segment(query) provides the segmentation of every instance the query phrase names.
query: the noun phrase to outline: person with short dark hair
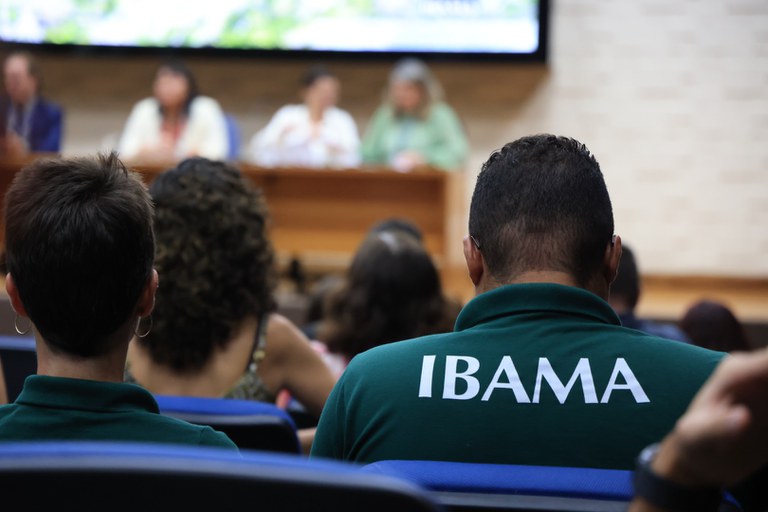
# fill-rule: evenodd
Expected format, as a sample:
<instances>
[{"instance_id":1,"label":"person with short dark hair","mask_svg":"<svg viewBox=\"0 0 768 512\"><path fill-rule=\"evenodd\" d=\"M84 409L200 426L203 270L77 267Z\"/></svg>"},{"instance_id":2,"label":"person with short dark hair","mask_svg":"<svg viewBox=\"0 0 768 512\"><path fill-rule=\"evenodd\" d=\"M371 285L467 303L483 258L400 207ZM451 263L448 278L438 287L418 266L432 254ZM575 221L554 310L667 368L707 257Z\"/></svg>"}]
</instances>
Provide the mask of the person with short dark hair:
<instances>
[{"instance_id":1,"label":"person with short dark hair","mask_svg":"<svg viewBox=\"0 0 768 512\"><path fill-rule=\"evenodd\" d=\"M359 147L360 141L356 123L350 114L337 106L340 92L340 82L337 76L324 66L314 65L307 70L300 80L300 88L302 103L285 105L276 112L265 127L253 136L250 146L250 159L256 164L271 167L299 166L308 167L331 167L336 168L355 167L360 164Z\"/></svg>"},{"instance_id":2,"label":"person with short dark hair","mask_svg":"<svg viewBox=\"0 0 768 512\"><path fill-rule=\"evenodd\" d=\"M220 432L160 415L153 395L137 386L122 383L128 345L135 333L143 337L151 327L141 320L151 316L159 277L153 267L155 244L152 223L152 202L138 174L128 170L114 153L93 158L40 159L19 171L5 197L5 284L15 314L18 331L34 331L38 361L37 374L27 378L15 403L0 407L0 440L67 439L149 441L236 448L230 439Z\"/></svg>"},{"instance_id":3,"label":"person with short dark hair","mask_svg":"<svg viewBox=\"0 0 768 512\"><path fill-rule=\"evenodd\" d=\"M621 238L615 235L611 200L598 162L582 143L567 137L543 134L520 138L490 155L478 176L469 211L469 233L463 244L468 273L477 295L463 307L452 333L431 335L375 347L353 358L331 394L319 422L312 455L366 463L386 459L414 459L631 469L641 448L667 433L724 354L662 339L623 326L607 301L622 251Z\"/></svg>"},{"instance_id":4,"label":"person with short dark hair","mask_svg":"<svg viewBox=\"0 0 768 512\"><path fill-rule=\"evenodd\" d=\"M0 155L18 158L28 154L48 152L57 153L61 151L63 120L63 112L60 106L51 102L42 96L42 74L40 68L31 53L21 51L12 53L5 59L3 69L5 93L0 99Z\"/></svg>"},{"instance_id":5,"label":"person with short dark hair","mask_svg":"<svg viewBox=\"0 0 768 512\"><path fill-rule=\"evenodd\" d=\"M153 95L135 104L125 124L118 145L118 150L122 159L135 163L168 164L175 163L189 157L198 156L214 159L226 159L229 153L229 140L225 115L217 100L199 93L196 79L190 68L180 61L170 60L160 65L156 71L153 83Z\"/></svg>"},{"instance_id":6,"label":"person with short dark hair","mask_svg":"<svg viewBox=\"0 0 768 512\"><path fill-rule=\"evenodd\" d=\"M690 343L689 337L673 323L657 321L645 318L640 318L635 314L642 290L640 273L634 252L623 242L621 257L616 277L612 284L608 302L618 315L623 326L645 332L660 337L683 342Z\"/></svg>"}]
</instances>

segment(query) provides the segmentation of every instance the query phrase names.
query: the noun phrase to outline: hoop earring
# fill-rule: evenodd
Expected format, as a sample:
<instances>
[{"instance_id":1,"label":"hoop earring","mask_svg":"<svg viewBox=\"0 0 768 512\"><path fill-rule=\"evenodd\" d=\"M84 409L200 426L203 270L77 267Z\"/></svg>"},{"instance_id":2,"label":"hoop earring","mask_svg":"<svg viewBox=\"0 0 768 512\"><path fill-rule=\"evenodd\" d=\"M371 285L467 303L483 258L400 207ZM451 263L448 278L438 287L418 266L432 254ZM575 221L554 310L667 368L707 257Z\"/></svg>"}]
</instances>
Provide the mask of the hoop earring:
<instances>
[{"instance_id":1,"label":"hoop earring","mask_svg":"<svg viewBox=\"0 0 768 512\"><path fill-rule=\"evenodd\" d=\"M18 325L19 315L15 313L14 322L14 327L16 332L20 335L25 335L29 333L32 327L32 323L30 319L29 322L29 326L25 329L24 330L20 329Z\"/></svg>"},{"instance_id":2,"label":"hoop earring","mask_svg":"<svg viewBox=\"0 0 768 512\"><path fill-rule=\"evenodd\" d=\"M153 326L153 319L151 314L149 317L149 325L146 330L145 332L141 333L138 332L141 322L142 319L140 318L136 328L134 332L137 337L139 338L143 338L147 336L150 332Z\"/></svg>"}]
</instances>

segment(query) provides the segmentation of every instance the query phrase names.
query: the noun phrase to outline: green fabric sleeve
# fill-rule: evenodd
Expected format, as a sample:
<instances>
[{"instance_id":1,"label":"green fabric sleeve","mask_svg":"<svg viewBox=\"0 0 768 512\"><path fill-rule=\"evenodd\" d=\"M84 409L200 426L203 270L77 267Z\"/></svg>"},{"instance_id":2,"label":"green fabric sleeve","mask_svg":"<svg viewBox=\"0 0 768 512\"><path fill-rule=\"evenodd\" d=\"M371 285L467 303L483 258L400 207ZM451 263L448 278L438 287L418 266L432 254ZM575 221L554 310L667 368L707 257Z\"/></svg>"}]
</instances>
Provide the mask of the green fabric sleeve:
<instances>
[{"instance_id":1,"label":"green fabric sleeve","mask_svg":"<svg viewBox=\"0 0 768 512\"><path fill-rule=\"evenodd\" d=\"M391 124L391 110L386 106L381 106L375 112L367 128L361 143L361 155L363 163L384 165L388 164L388 159L387 152L385 148L384 139L387 127Z\"/></svg>"},{"instance_id":2,"label":"green fabric sleeve","mask_svg":"<svg viewBox=\"0 0 768 512\"><path fill-rule=\"evenodd\" d=\"M430 121L431 127L435 132L436 143L426 156L427 162L432 165L448 171L460 170L466 159L468 151L468 144L462 123L452 108L445 104L435 104L433 108Z\"/></svg>"}]
</instances>

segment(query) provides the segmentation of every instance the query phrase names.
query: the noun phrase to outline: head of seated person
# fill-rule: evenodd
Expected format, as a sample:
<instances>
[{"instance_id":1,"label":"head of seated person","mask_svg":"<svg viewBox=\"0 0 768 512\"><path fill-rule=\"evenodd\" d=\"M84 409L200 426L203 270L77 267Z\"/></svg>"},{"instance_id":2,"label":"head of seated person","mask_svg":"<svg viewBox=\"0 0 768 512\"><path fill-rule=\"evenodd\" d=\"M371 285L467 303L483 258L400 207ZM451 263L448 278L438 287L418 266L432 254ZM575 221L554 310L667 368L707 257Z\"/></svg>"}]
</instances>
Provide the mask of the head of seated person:
<instances>
[{"instance_id":1,"label":"head of seated person","mask_svg":"<svg viewBox=\"0 0 768 512\"><path fill-rule=\"evenodd\" d=\"M150 314L157 282L157 273L153 270L154 248L151 201L140 178L130 171L114 155L84 158L63 161L39 160L22 170L16 177L6 199L6 283L15 311L29 318L43 343L38 347L66 359L107 358L125 348L141 318Z\"/></svg>"},{"instance_id":2,"label":"head of seated person","mask_svg":"<svg viewBox=\"0 0 768 512\"><path fill-rule=\"evenodd\" d=\"M456 313L443 294L439 275L430 255L414 236L401 230L371 231L359 247L340 286L328 295L325 306L325 315L318 332L318 338L326 344L332 352L340 353L349 360L357 354L376 346L427 334L452 331Z\"/></svg>"},{"instance_id":3,"label":"head of seated person","mask_svg":"<svg viewBox=\"0 0 768 512\"><path fill-rule=\"evenodd\" d=\"M153 95L160 107L161 112L164 118L188 115L191 103L199 93L195 77L190 69L180 61L169 61L164 63L157 69L152 86Z\"/></svg>"},{"instance_id":4,"label":"head of seated person","mask_svg":"<svg viewBox=\"0 0 768 512\"><path fill-rule=\"evenodd\" d=\"M273 250L266 234L268 215L261 191L250 184L237 169L225 163L201 158L190 158L159 175L150 185L150 192L155 205L155 231L157 239L156 267L163 277L164 284L158 291L152 330L147 336L136 340L148 353L155 362L179 374L194 374L201 371L217 352L227 346L237 334L246 318L256 318L275 310L273 292L276 285Z\"/></svg>"},{"instance_id":5,"label":"head of seated person","mask_svg":"<svg viewBox=\"0 0 768 512\"><path fill-rule=\"evenodd\" d=\"M727 305L717 300L703 299L692 304L685 312L679 322L680 327L695 345L710 349L724 352L743 351L749 351L753 348L742 323Z\"/></svg>"},{"instance_id":6,"label":"head of seated person","mask_svg":"<svg viewBox=\"0 0 768 512\"><path fill-rule=\"evenodd\" d=\"M340 83L338 78L331 71L324 67L319 65L312 66L303 76L300 83L302 100L309 110L310 118L316 121L322 118L322 115L325 110L336 105L338 101L340 90Z\"/></svg>"},{"instance_id":7,"label":"head of seated person","mask_svg":"<svg viewBox=\"0 0 768 512\"><path fill-rule=\"evenodd\" d=\"M388 82L387 98L397 115L423 117L431 104L442 100L443 94L442 86L425 63L419 59L409 57L398 61L391 71Z\"/></svg>"}]
</instances>

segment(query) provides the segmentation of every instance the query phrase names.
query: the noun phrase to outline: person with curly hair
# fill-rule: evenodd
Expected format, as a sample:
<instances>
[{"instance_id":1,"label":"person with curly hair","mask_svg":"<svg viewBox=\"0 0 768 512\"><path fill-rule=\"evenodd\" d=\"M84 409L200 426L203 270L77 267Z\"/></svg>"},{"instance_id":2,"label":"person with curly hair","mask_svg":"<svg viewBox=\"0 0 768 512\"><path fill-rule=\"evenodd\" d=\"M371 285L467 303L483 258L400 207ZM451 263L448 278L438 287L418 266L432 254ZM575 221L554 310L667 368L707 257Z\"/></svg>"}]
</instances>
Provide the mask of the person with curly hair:
<instances>
[{"instance_id":1,"label":"person with curly hair","mask_svg":"<svg viewBox=\"0 0 768 512\"><path fill-rule=\"evenodd\" d=\"M273 295L276 284L273 249L267 235L268 212L261 191L255 187L235 168L223 162L194 157L183 161L176 167L163 172L150 184L150 193L155 204L156 266L163 282L157 294L152 328L147 336L135 338L129 350L126 380L140 384L154 393L160 394L249 399L274 403L278 393L285 389L302 402L310 413L318 417L335 382L335 378L298 328L275 311L276 305ZM306 446L312 433L299 433Z\"/></svg>"},{"instance_id":2,"label":"person with curly hair","mask_svg":"<svg viewBox=\"0 0 768 512\"><path fill-rule=\"evenodd\" d=\"M318 329L318 339L326 344L331 352L341 355L347 363L357 354L376 346L424 335L451 331L459 310L443 294L439 274L429 254L416 237L404 231L392 229L371 232L358 249L340 287L329 294L325 307L325 316Z\"/></svg>"}]
</instances>

